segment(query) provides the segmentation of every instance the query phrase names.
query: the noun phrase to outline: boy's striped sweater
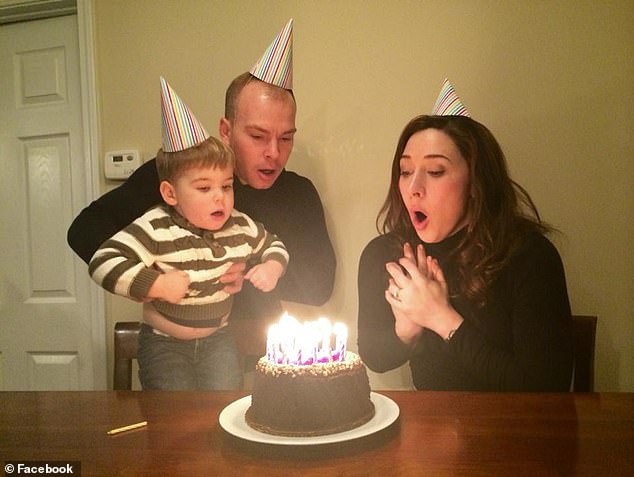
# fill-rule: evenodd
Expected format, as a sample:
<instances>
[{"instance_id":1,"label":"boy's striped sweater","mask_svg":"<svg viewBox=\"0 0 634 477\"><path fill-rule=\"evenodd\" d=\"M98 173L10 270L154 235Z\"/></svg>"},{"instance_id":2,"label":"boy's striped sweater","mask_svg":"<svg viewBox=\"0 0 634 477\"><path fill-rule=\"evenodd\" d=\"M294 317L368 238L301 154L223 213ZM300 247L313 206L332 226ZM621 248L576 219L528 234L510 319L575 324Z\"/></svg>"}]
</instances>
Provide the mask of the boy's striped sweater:
<instances>
[{"instance_id":1,"label":"boy's striped sweater","mask_svg":"<svg viewBox=\"0 0 634 477\"><path fill-rule=\"evenodd\" d=\"M223 291L224 285L218 280L232 263L245 262L249 264L262 263L268 260L276 260L286 268L289 258L288 253L283 243L273 234L267 232L262 225L241 212L234 210L222 229L215 231L202 230L194 226L169 206L161 205L151 209L101 245L92 258L89 265L89 273L98 284L112 293L140 300L146 298L150 288L160 273L175 269L184 270L189 274L191 282L186 295L177 305L154 299L154 307L167 318L180 325L196 327L212 327L221 325L221 319L231 310L232 296Z\"/></svg>"}]
</instances>

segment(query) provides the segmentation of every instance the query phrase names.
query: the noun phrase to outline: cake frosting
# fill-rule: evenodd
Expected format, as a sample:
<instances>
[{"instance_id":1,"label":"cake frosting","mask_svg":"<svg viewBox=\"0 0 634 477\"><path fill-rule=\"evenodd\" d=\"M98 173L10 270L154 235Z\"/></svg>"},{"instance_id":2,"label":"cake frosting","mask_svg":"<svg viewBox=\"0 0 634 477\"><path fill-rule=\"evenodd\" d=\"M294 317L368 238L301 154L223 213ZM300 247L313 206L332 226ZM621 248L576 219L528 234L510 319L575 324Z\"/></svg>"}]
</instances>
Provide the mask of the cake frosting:
<instances>
[{"instance_id":1,"label":"cake frosting","mask_svg":"<svg viewBox=\"0 0 634 477\"><path fill-rule=\"evenodd\" d=\"M255 372L250 408L246 412L245 419L248 425L257 430L270 434L289 436L313 436L331 434L355 428L369 421L374 415L374 406L370 399L370 387L366 368L357 354L347 351L345 360L306 365L276 364L263 357L258 361Z\"/></svg>"}]
</instances>

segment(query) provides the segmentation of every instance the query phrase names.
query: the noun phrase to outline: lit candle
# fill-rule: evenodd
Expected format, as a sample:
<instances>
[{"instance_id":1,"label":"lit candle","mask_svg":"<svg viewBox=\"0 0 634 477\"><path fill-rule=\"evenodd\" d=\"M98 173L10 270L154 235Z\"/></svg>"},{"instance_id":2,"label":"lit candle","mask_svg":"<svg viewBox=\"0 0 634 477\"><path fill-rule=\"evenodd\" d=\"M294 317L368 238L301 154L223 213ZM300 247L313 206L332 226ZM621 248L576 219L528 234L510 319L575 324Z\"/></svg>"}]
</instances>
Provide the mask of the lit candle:
<instances>
[{"instance_id":1,"label":"lit candle","mask_svg":"<svg viewBox=\"0 0 634 477\"><path fill-rule=\"evenodd\" d=\"M347 327L342 323L338 322L333 325L333 331L335 335L335 355L333 355L333 360L345 361L346 351L346 347L348 332Z\"/></svg>"},{"instance_id":2,"label":"lit candle","mask_svg":"<svg viewBox=\"0 0 634 477\"><path fill-rule=\"evenodd\" d=\"M314 322L304 322L304 325L301 331L300 342L300 364L305 365L309 365L314 363L316 359L316 347L315 340L316 332L315 334L316 327Z\"/></svg>"},{"instance_id":3,"label":"lit candle","mask_svg":"<svg viewBox=\"0 0 634 477\"><path fill-rule=\"evenodd\" d=\"M279 324L272 324L269 328L267 338L267 358L269 362L277 363L279 352L279 343L280 339Z\"/></svg>"},{"instance_id":4,"label":"lit candle","mask_svg":"<svg viewBox=\"0 0 634 477\"><path fill-rule=\"evenodd\" d=\"M293 317L285 313L280 320L280 324L282 356L282 362L285 364L299 364L299 354L300 352L298 340L297 338L301 327L298 321Z\"/></svg>"},{"instance_id":5,"label":"lit candle","mask_svg":"<svg viewBox=\"0 0 634 477\"><path fill-rule=\"evenodd\" d=\"M317 324L319 328L319 334L320 338L321 346L317 351L317 361L321 363L329 362L331 358L330 350L331 328L330 321L322 317L318 319Z\"/></svg>"}]
</instances>

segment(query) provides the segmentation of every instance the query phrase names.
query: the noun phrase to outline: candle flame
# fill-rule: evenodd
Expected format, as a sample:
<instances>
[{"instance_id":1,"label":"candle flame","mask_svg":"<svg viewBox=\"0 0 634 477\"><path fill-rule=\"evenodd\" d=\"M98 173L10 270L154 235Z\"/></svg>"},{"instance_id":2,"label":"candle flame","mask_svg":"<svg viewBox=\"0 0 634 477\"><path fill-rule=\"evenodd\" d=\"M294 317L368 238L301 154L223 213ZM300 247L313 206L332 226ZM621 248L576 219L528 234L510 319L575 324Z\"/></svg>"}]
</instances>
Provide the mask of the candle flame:
<instances>
[{"instance_id":1,"label":"candle flame","mask_svg":"<svg viewBox=\"0 0 634 477\"><path fill-rule=\"evenodd\" d=\"M346 356L346 345L348 334L347 327L339 321L333 325L327 318L321 317L316 321L307 321L302 324L296 319L285 312L277 323L270 326L267 335L267 349L266 356L269 362L277 364L308 365L316 363L326 363L334 361L344 361Z\"/></svg>"}]
</instances>

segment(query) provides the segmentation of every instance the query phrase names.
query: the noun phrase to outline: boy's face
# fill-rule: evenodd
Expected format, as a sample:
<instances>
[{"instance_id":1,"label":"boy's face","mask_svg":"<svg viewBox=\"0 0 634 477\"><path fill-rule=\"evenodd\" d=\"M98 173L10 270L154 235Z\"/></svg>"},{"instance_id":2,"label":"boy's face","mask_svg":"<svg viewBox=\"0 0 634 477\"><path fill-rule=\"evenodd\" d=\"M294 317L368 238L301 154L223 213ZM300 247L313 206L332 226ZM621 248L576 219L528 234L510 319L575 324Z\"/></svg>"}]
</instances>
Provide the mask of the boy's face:
<instances>
[{"instance_id":1,"label":"boy's face","mask_svg":"<svg viewBox=\"0 0 634 477\"><path fill-rule=\"evenodd\" d=\"M166 203L175 207L178 212L196 227L212 231L219 230L229 218L234 205L233 182L233 167L222 168L206 167L193 167L183 171L173 183L163 181L160 187L161 193Z\"/></svg>"}]
</instances>

